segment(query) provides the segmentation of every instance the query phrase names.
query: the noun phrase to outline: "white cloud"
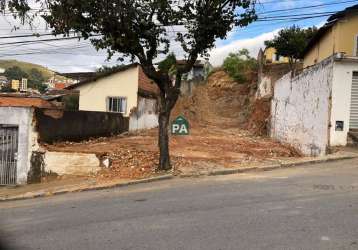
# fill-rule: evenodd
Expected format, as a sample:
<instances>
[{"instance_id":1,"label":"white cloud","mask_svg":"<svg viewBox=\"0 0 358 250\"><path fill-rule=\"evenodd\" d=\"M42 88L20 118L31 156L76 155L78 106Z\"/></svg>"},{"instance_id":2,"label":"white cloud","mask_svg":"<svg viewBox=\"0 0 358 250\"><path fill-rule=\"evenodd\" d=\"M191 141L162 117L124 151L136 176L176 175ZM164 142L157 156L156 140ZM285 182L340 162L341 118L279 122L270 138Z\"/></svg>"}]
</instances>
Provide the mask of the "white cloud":
<instances>
[{"instance_id":1,"label":"white cloud","mask_svg":"<svg viewBox=\"0 0 358 250\"><path fill-rule=\"evenodd\" d=\"M255 57L258 55L259 49L264 47L264 41L272 39L274 36L280 29L274 31L262 34L254 38L237 40L229 44L213 49L210 54L210 62L215 66L220 66L223 62L223 61L229 53L233 52L237 52L241 49L245 48L249 50L251 56Z\"/></svg>"}]
</instances>

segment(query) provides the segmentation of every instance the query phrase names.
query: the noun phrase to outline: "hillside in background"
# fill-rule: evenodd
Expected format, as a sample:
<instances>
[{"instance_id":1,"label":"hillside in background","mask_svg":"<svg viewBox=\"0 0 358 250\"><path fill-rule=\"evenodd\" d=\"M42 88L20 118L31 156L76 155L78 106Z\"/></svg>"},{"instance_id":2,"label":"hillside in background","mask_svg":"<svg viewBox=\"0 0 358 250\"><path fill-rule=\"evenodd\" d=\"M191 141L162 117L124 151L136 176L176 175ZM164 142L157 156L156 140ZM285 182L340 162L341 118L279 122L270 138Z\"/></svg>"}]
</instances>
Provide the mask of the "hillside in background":
<instances>
[{"instance_id":1,"label":"hillside in background","mask_svg":"<svg viewBox=\"0 0 358 250\"><path fill-rule=\"evenodd\" d=\"M54 75L54 72L43 66L26 62L14 60L0 60L0 68L4 68L5 70L14 66L18 66L19 67L28 74L29 74L31 69L35 68L35 69L39 70L45 79L48 79Z\"/></svg>"}]
</instances>

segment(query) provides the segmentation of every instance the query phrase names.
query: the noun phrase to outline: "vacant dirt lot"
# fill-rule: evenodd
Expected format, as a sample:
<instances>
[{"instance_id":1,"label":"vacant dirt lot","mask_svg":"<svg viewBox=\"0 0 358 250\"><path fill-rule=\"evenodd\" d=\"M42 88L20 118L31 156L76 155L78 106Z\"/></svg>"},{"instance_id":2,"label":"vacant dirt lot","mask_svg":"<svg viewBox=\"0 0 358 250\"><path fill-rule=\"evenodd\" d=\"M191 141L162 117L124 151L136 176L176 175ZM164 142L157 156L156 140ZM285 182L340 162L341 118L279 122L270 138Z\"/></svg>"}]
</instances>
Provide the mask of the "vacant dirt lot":
<instances>
[{"instance_id":1,"label":"vacant dirt lot","mask_svg":"<svg viewBox=\"0 0 358 250\"><path fill-rule=\"evenodd\" d=\"M170 140L170 148L175 174L196 174L204 170L227 167L246 167L265 162L274 162L291 157L296 157L300 155L292 148L274 141L266 137L255 136L256 130L245 130L249 121L249 128L254 127L253 121L250 117L250 106L253 102L252 98L254 91L252 83L241 85L234 82L222 71L218 71L211 76L207 84L198 87L191 97L181 98L173 112L173 118L179 114L184 114L189 120L191 124L190 136L172 136ZM54 145L45 145L49 150L69 152L94 153L100 156L108 156L112 162L112 167L101 172L97 177L106 179L118 177L128 179L146 177L154 175L158 160L157 139L157 129L109 138L104 138L78 143L62 143ZM261 123L265 121L266 117L259 117ZM264 112L261 116L266 116L268 112ZM262 123L260 125L260 132L262 129ZM259 112L255 115L260 116Z\"/></svg>"}]
</instances>

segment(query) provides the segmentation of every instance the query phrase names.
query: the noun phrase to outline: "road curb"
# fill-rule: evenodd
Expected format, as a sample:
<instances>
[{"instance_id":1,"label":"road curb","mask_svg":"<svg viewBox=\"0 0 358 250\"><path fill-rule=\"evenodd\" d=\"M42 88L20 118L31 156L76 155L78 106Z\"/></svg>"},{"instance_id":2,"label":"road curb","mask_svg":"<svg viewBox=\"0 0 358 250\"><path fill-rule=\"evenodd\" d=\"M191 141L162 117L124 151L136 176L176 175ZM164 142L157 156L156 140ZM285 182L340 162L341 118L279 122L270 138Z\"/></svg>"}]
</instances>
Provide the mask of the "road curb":
<instances>
[{"instance_id":1,"label":"road curb","mask_svg":"<svg viewBox=\"0 0 358 250\"><path fill-rule=\"evenodd\" d=\"M326 157L328 158L318 159L311 159L288 163L275 164L259 167L251 167L244 169L222 169L211 171L207 174L210 176L229 175L242 173L253 172L259 172L270 171L278 169L288 168L302 166L306 165L317 164L327 162L331 162L351 159L358 158L358 154L356 155L342 156Z\"/></svg>"},{"instance_id":2,"label":"road curb","mask_svg":"<svg viewBox=\"0 0 358 250\"><path fill-rule=\"evenodd\" d=\"M351 154L353 155L348 155L328 157L319 159L311 159L288 163L274 164L264 166L235 169L221 169L215 170L208 172L201 172L200 175L196 174L187 174L177 176L180 178L192 178L206 176L211 176L230 175L251 172L259 172L270 171L278 169L288 168L301 166L322 163L327 162L331 162L351 159L358 158L358 154ZM69 193L85 192L90 191L96 191L114 188L123 187L134 185L154 182L173 179L177 177L171 174L170 174L166 174L168 175L164 175L150 178L119 183L109 185L88 187L68 189L66 190L60 190L52 192L40 191L36 192L28 193L22 195L5 198L4 197L0 198L0 203L4 202L22 200L47 197Z\"/></svg>"},{"instance_id":3,"label":"road curb","mask_svg":"<svg viewBox=\"0 0 358 250\"><path fill-rule=\"evenodd\" d=\"M98 186L79 188L70 189L66 190L62 190L51 192L40 191L22 195L5 198L0 198L0 202L16 201L36 198L47 197L69 193L83 192L92 191L96 191L114 188L120 187L124 187L133 185L140 184L155 182L166 180L174 179L174 175L169 174L167 175L137 180L126 182L119 183L103 186Z\"/></svg>"}]
</instances>

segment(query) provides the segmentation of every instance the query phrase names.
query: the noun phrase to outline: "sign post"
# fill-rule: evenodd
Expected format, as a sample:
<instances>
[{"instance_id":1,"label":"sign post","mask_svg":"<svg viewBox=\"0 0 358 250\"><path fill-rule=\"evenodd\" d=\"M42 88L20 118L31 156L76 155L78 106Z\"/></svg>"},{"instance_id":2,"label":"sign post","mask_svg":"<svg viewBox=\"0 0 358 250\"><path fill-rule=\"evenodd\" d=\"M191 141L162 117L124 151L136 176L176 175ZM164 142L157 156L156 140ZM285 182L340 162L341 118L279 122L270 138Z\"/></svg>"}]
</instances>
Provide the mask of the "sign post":
<instances>
[{"instance_id":1,"label":"sign post","mask_svg":"<svg viewBox=\"0 0 358 250\"><path fill-rule=\"evenodd\" d=\"M171 127L171 131L172 135L189 135L189 122L182 116L178 116L172 123Z\"/></svg>"}]
</instances>

